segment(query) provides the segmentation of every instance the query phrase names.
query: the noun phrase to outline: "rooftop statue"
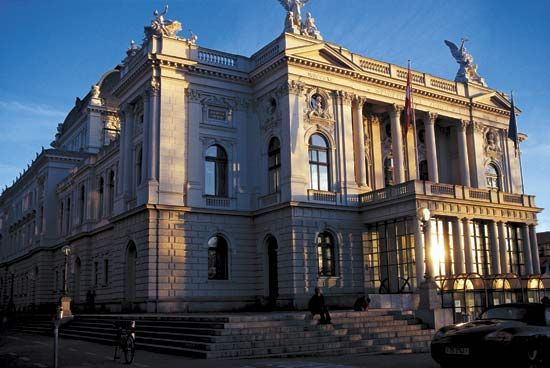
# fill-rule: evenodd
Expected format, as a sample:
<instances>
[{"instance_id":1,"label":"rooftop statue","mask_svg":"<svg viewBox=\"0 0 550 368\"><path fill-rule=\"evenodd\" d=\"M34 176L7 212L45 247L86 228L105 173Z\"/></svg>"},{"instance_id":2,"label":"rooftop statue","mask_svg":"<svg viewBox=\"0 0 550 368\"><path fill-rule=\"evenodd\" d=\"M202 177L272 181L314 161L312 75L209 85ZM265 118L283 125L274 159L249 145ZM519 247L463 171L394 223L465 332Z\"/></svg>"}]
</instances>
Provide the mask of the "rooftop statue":
<instances>
[{"instance_id":1,"label":"rooftop statue","mask_svg":"<svg viewBox=\"0 0 550 368\"><path fill-rule=\"evenodd\" d=\"M287 12L287 17L285 20L285 32L300 34L322 40L320 33L315 24L314 19L308 11L307 15L307 19L302 23L301 8L310 0L278 0Z\"/></svg>"},{"instance_id":2,"label":"rooftop statue","mask_svg":"<svg viewBox=\"0 0 550 368\"><path fill-rule=\"evenodd\" d=\"M169 20L164 17L167 13L168 9L168 5L166 5L164 11L160 14L156 9L153 14L155 18L151 23L150 29L157 35L163 35L168 36L175 37L178 32L181 31L182 27L181 23L178 21L173 21Z\"/></svg>"},{"instance_id":3,"label":"rooftop statue","mask_svg":"<svg viewBox=\"0 0 550 368\"><path fill-rule=\"evenodd\" d=\"M471 82L478 83L484 86L487 86L484 79L478 75L477 70L477 66L474 62L472 55L468 53L464 45L467 39L462 38L460 48L452 42L447 40L444 41L449 48L453 56L457 62L460 66L455 79L456 82Z\"/></svg>"}]
</instances>

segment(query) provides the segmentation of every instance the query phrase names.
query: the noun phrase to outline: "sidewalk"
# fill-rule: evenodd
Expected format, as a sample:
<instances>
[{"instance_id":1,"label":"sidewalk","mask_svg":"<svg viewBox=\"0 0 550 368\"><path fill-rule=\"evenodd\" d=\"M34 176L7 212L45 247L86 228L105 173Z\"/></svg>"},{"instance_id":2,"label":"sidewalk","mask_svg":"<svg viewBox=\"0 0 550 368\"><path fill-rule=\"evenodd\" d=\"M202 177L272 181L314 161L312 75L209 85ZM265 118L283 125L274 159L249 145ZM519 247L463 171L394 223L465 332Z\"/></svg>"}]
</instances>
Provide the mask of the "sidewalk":
<instances>
[{"instance_id":1,"label":"sidewalk","mask_svg":"<svg viewBox=\"0 0 550 368\"><path fill-rule=\"evenodd\" d=\"M286 359L214 360L204 360L178 356L159 354L151 352L137 350L135 356L134 363L130 366L140 368L184 367L201 368L358 368L362 367L377 368L412 368L416 367L429 368L434 368L438 367L427 354L382 355L327 357L310 357ZM4 336L0 336L0 368L49 368L53 367L53 338L44 336L19 334ZM113 361L113 347L78 340L60 339L59 354L59 368L128 367L119 361Z\"/></svg>"}]
</instances>

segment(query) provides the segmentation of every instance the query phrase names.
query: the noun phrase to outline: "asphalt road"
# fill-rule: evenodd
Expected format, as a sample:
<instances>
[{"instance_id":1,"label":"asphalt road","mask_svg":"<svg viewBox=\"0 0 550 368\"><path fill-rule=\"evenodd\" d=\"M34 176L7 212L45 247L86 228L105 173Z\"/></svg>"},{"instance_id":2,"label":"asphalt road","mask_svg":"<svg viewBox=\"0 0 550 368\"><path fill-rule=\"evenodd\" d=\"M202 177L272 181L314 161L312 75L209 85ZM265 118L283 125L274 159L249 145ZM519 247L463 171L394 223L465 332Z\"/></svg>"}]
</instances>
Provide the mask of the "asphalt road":
<instances>
[{"instance_id":1,"label":"asphalt road","mask_svg":"<svg viewBox=\"0 0 550 368\"><path fill-rule=\"evenodd\" d=\"M168 355L137 350L132 367L141 368L174 367L213 368L357 368L361 367L378 368L435 368L439 367L428 354L368 355L356 355L329 357L314 357L294 358L230 360L207 360ZM20 334L0 336L0 368L40 368L53 367L53 338L43 336ZM59 368L121 367L126 365L118 361L113 361L114 347L77 340L60 339L60 351Z\"/></svg>"}]
</instances>

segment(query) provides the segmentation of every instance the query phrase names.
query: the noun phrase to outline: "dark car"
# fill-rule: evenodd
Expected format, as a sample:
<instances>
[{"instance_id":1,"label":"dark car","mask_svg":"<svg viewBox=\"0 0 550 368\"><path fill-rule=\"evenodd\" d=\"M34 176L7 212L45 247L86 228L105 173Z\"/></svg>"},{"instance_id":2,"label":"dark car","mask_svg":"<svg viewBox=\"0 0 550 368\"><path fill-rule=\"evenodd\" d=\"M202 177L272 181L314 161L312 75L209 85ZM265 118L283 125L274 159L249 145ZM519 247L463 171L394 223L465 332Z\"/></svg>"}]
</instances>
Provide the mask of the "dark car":
<instances>
[{"instance_id":1,"label":"dark car","mask_svg":"<svg viewBox=\"0 0 550 368\"><path fill-rule=\"evenodd\" d=\"M459 366L516 367L543 367L550 366L550 307L544 304L534 303L524 304L516 303L514 304L503 304L489 309L481 315L479 319L471 322L457 324L444 327L438 330L431 342L431 354L433 359L443 367Z\"/></svg>"}]
</instances>

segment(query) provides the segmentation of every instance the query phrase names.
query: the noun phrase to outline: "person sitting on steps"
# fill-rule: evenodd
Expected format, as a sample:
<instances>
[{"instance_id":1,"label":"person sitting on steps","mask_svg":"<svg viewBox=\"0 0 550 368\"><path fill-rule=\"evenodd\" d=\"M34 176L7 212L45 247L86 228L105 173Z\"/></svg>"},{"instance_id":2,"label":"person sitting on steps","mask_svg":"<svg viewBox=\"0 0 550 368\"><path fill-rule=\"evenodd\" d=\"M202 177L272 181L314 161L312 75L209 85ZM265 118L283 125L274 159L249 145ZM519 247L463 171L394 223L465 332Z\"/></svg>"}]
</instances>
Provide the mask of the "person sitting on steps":
<instances>
[{"instance_id":1,"label":"person sitting on steps","mask_svg":"<svg viewBox=\"0 0 550 368\"><path fill-rule=\"evenodd\" d=\"M308 304L309 310L313 318L316 314L320 314L320 319L319 324L331 324L331 319L329 314L328 309L325 303L324 297L319 287L315 287L315 293L310 299Z\"/></svg>"},{"instance_id":2,"label":"person sitting on steps","mask_svg":"<svg viewBox=\"0 0 550 368\"><path fill-rule=\"evenodd\" d=\"M354 304L354 308L353 306L354 311L364 311L368 310L369 305L371 300L370 299L368 296L363 295L358 298L357 299Z\"/></svg>"}]
</instances>

